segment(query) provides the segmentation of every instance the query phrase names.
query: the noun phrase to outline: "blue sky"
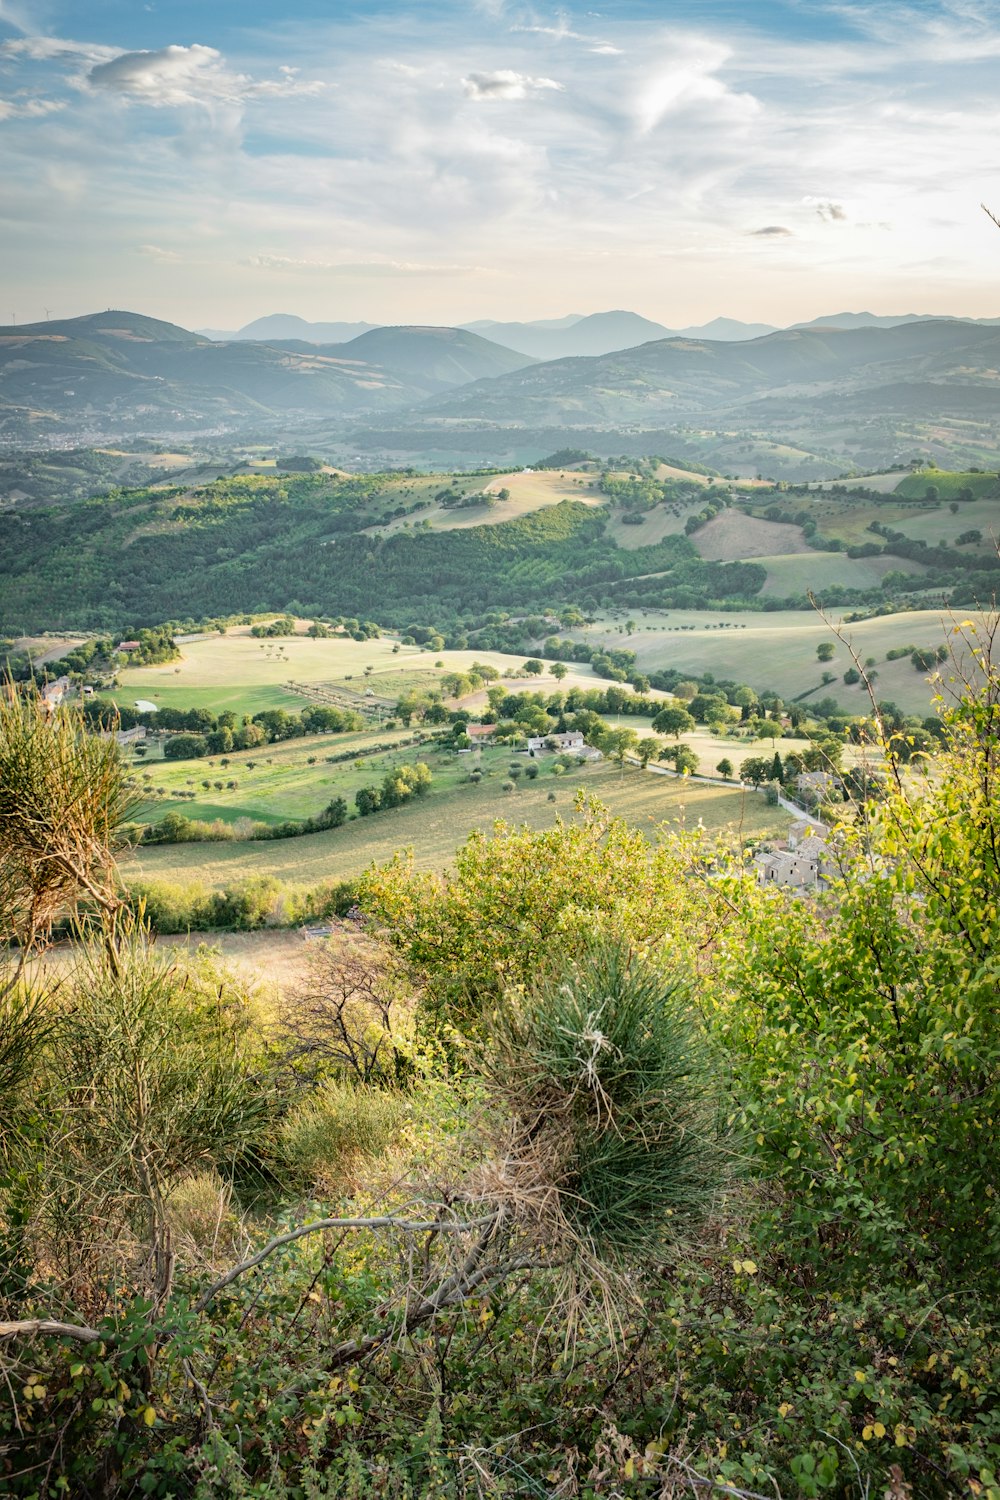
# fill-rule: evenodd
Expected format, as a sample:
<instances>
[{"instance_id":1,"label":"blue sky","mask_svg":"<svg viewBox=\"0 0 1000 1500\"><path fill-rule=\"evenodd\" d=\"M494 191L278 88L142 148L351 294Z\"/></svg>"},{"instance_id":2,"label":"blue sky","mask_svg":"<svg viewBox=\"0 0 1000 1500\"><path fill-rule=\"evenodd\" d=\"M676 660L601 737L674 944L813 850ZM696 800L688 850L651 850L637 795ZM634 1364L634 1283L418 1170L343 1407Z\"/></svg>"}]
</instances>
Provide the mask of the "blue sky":
<instances>
[{"instance_id":1,"label":"blue sky","mask_svg":"<svg viewBox=\"0 0 1000 1500\"><path fill-rule=\"evenodd\" d=\"M442 322L558 315L627 306L675 327L726 315L782 323L845 309L1000 316L1000 236L978 205L1000 206L1000 0L914 0L909 4L806 0L613 0L590 9L493 0L261 4L256 0L0 0L0 259L4 269L1 320L67 316L105 306L128 307L196 327L233 328L264 312L287 311L318 319Z\"/></svg>"}]
</instances>

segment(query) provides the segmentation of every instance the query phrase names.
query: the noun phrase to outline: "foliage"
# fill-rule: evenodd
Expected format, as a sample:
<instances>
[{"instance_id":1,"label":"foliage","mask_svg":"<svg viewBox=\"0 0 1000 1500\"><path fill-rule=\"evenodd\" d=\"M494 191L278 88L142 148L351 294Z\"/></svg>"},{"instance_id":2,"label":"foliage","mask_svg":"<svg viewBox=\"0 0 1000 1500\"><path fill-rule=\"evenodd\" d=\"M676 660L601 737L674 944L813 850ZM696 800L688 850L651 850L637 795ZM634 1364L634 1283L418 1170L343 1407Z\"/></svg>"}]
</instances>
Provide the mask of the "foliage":
<instances>
[{"instance_id":1,"label":"foliage","mask_svg":"<svg viewBox=\"0 0 1000 1500\"><path fill-rule=\"evenodd\" d=\"M77 718L66 712L48 713L38 697L0 689L0 937L15 937L24 950L50 931L57 918L87 900L111 916L118 907L113 851L121 845L120 831L135 802L117 744L87 734Z\"/></svg>"},{"instance_id":2,"label":"foliage","mask_svg":"<svg viewBox=\"0 0 1000 1500\"><path fill-rule=\"evenodd\" d=\"M568 970L525 997L500 1006L490 1021L487 1054L492 1087L515 1121L514 1138L523 1133L523 1153L546 1161L546 1188L558 1190L561 1211L575 1233L601 1258L648 1266L672 1251L709 1212L729 1174L730 1158L722 1128L719 1088L703 1035L681 987L618 941L590 944Z\"/></svg>"}]
</instances>

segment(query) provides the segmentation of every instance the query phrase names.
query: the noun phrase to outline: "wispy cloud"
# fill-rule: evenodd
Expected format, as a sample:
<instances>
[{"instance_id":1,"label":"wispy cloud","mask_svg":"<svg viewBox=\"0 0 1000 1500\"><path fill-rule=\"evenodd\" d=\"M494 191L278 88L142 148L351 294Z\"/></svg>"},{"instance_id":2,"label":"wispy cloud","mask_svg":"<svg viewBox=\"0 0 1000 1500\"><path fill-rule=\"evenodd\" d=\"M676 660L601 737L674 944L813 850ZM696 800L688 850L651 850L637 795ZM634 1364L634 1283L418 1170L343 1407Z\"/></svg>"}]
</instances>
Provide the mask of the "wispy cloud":
<instances>
[{"instance_id":1,"label":"wispy cloud","mask_svg":"<svg viewBox=\"0 0 1000 1500\"><path fill-rule=\"evenodd\" d=\"M365 261L355 262L300 258L279 255L259 254L249 258L247 264L255 269L309 275L392 277L459 276L474 274L483 268L465 265L386 261Z\"/></svg>"},{"instance_id":2,"label":"wispy cloud","mask_svg":"<svg viewBox=\"0 0 1000 1500\"><path fill-rule=\"evenodd\" d=\"M217 101L239 103L250 98L279 94L315 94L322 91L323 83L299 81L296 69L284 68L278 80L257 80L248 75L230 71L217 49L195 43L190 46L170 45L160 50L123 53L90 69L86 80L91 88L102 90L154 107L182 106Z\"/></svg>"}]
</instances>

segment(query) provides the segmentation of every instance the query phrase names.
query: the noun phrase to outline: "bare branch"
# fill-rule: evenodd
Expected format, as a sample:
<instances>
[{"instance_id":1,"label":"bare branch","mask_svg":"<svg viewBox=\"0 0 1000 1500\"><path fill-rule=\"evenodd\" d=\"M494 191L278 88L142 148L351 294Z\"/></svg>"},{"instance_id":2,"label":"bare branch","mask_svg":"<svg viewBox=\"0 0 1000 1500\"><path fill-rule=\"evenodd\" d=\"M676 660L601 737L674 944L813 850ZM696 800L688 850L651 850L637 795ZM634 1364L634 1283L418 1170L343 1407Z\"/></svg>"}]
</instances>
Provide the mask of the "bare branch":
<instances>
[{"instance_id":1,"label":"bare branch","mask_svg":"<svg viewBox=\"0 0 1000 1500\"><path fill-rule=\"evenodd\" d=\"M196 1314L207 1308L217 1295L241 1276L259 1265L278 1249L311 1234L328 1230L367 1229L394 1229L407 1234L430 1233L461 1234L487 1228L496 1222L496 1214L473 1220L452 1220L412 1221L390 1216L362 1218L332 1218L315 1221L275 1237L256 1254L237 1265L206 1290L195 1304L193 1310Z\"/></svg>"},{"instance_id":2,"label":"bare branch","mask_svg":"<svg viewBox=\"0 0 1000 1500\"><path fill-rule=\"evenodd\" d=\"M0 1342L11 1338L36 1336L70 1338L87 1343L106 1343L110 1345L115 1342L114 1336L84 1325L78 1325L47 1319L31 1319L18 1321L0 1323Z\"/></svg>"}]
</instances>

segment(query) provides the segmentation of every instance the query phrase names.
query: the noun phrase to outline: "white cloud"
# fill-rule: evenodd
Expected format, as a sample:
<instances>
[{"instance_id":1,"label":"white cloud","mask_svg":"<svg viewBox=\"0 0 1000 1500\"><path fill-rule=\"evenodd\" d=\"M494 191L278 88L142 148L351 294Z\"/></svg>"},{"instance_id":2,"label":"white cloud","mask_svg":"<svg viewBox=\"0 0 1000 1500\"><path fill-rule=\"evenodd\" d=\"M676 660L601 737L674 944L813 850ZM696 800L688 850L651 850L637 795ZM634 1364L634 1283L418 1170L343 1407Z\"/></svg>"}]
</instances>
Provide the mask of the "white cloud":
<instances>
[{"instance_id":1,"label":"white cloud","mask_svg":"<svg viewBox=\"0 0 1000 1500\"><path fill-rule=\"evenodd\" d=\"M472 99L485 101L506 100L521 100L535 94L547 91L562 91L565 85L545 77L535 77L509 69L503 69L492 72L472 73L461 79L466 96Z\"/></svg>"},{"instance_id":2,"label":"white cloud","mask_svg":"<svg viewBox=\"0 0 1000 1500\"><path fill-rule=\"evenodd\" d=\"M232 104L266 94L316 94L324 88L321 82L302 82L284 69L282 79L257 81L247 75L230 72L217 49L199 44L188 46L170 45L158 51L143 51L120 54L91 68L86 80L91 88L110 92L153 107L173 107L219 101Z\"/></svg>"},{"instance_id":3,"label":"white cloud","mask_svg":"<svg viewBox=\"0 0 1000 1500\"><path fill-rule=\"evenodd\" d=\"M62 111L66 106L66 101L43 98L25 98L21 95L8 99L0 98L0 121L16 118L37 119Z\"/></svg>"},{"instance_id":4,"label":"white cloud","mask_svg":"<svg viewBox=\"0 0 1000 1500\"><path fill-rule=\"evenodd\" d=\"M173 263L180 262L181 256L175 251L152 244L143 244L138 247L138 253L155 261Z\"/></svg>"},{"instance_id":5,"label":"white cloud","mask_svg":"<svg viewBox=\"0 0 1000 1500\"><path fill-rule=\"evenodd\" d=\"M95 44L78 42L73 40L46 36L26 36L18 39L9 40L0 45L0 54L39 62L50 61L62 58L95 63L113 58L116 53L116 48Z\"/></svg>"},{"instance_id":6,"label":"white cloud","mask_svg":"<svg viewBox=\"0 0 1000 1500\"><path fill-rule=\"evenodd\" d=\"M735 91L716 75L731 59L731 50L727 46L697 38L671 37L658 50L665 54L663 60L648 72L634 97L632 108L639 135L649 134L669 117L693 112L711 117L717 123L737 119L744 121L757 114L761 107L753 94Z\"/></svg>"}]
</instances>

